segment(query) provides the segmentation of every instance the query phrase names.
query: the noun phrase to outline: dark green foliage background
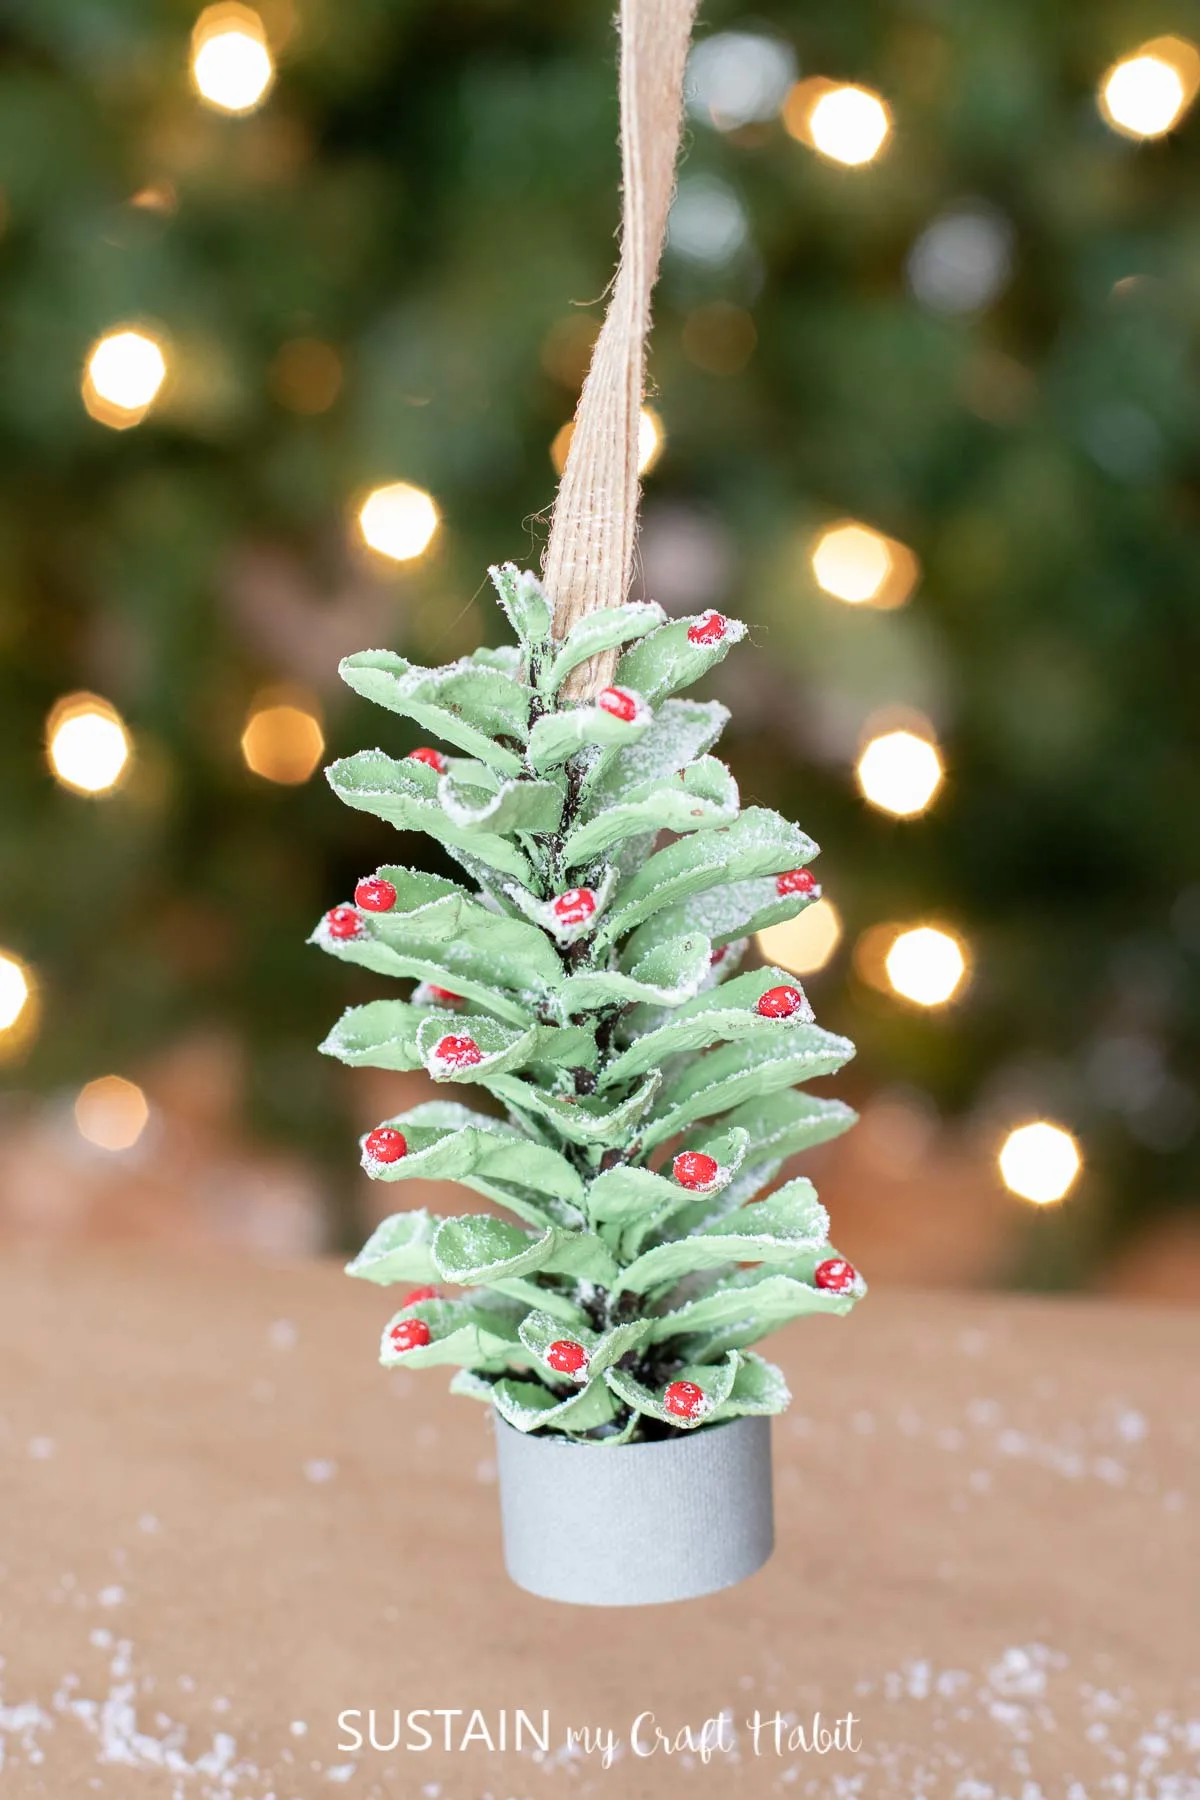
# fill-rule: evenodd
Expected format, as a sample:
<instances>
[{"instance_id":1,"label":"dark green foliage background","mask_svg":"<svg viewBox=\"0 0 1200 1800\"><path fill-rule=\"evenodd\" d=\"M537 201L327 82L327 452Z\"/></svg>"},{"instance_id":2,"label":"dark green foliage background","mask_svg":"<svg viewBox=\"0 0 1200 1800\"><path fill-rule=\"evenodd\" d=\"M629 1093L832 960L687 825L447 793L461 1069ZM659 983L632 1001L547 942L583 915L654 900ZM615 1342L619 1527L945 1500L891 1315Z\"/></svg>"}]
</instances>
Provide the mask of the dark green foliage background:
<instances>
[{"instance_id":1,"label":"dark green foliage background","mask_svg":"<svg viewBox=\"0 0 1200 1800\"><path fill-rule=\"evenodd\" d=\"M1088 1279L1125 1232L1194 1198L1200 780L1197 333L1200 322L1200 125L1138 147L1105 129L1092 98L1105 65L1160 30L1200 35L1197 4L855 0L822 8L765 3L749 18L725 3L703 8L703 30L750 24L791 40L802 70L868 81L889 96L899 127L889 154L869 170L833 168L770 126L726 138L696 125L686 168L721 175L744 199L756 254L705 275L668 258L658 304L652 370L670 441L647 500L708 508L733 537L737 568L724 602L753 626L727 694L739 711L725 745L748 799L780 807L824 843L823 876L853 934L879 919L940 916L963 930L979 961L971 994L954 1010L920 1017L853 983L845 955L814 985L821 1021L858 1039L860 1093L904 1081L965 1115L1016 1089L1082 1133L1090 1166L1078 1199L1013 1274L1044 1284ZM578 0L303 0L270 104L248 120L226 119L197 106L185 77L192 8L162 0L10 0L0 23L0 460L0 941L34 963L44 984L44 1026L12 1085L42 1091L138 1063L196 1021L231 1020L253 1048L248 1117L339 1168L352 1161L341 1087L313 1046L347 995L345 973L303 948L313 918L383 856L378 829L335 804L323 783L273 789L244 772L237 743L249 698L283 670L222 596L246 545L285 548L319 596L365 578L348 546L347 509L366 484L403 476L431 489L446 519L436 555L387 579L394 646L439 662L497 626L479 585L488 560L535 560L554 483L546 447L575 400L539 359L548 329L608 281L618 209L610 9ZM931 695L952 775L931 816L905 825L868 811L810 723L835 693L884 699ZM933 316L905 286L907 249L939 210L969 196L992 202L1015 226L1015 277L995 304L965 320ZM113 322L146 316L170 331L182 373L174 402L137 430L115 434L87 419L77 389L86 346ZM851 613L813 591L803 547L821 519L848 512L913 546L926 576L903 614ZM110 802L89 803L54 786L43 763L43 719L57 696L80 686L106 693L127 717L140 751L134 779ZM345 392L323 417L300 419L273 399L267 373L280 344L300 334L328 339L345 358ZM750 307L759 347L738 377L705 374L681 350L683 318L714 297ZM371 708L327 692L331 753L377 741ZM179 194L170 217L130 208L133 191L168 179Z\"/></svg>"}]
</instances>

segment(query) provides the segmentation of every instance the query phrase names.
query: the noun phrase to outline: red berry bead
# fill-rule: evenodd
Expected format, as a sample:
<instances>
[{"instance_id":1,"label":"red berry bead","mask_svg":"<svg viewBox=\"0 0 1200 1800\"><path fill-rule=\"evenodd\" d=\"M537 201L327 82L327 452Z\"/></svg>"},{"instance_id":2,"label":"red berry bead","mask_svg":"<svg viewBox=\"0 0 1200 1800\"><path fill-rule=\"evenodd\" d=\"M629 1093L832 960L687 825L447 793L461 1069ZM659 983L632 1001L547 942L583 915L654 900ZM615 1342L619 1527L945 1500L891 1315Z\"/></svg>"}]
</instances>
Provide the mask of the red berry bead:
<instances>
[{"instance_id":1,"label":"red berry bead","mask_svg":"<svg viewBox=\"0 0 1200 1800\"><path fill-rule=\"evenodd\" d=\"M615 687L606 687L597 697L596 704L603 710L624 722L633 722L638 715L639 703L637 696L628 690Z\"/></svg>"},{"instance_id":2,"label":"red berry bead","mask_svg":"<svg viewBox=\"0 0 1200 1800\"><path fill-rule=\"evenodd\" d=\"M596 898L592 890L585 888L568 889L551 903L551 912L560 923L571 926L583 923L596 912Z\"/></svg>"},{"instance_id":3,"label":"red berry bead","mask_svg":"<svg viewBox=\"0 0 1200 1800\"><path fill-rule=\"evenodd\" d=\"M710 609L688 628L686 636L690 642L697 645L706 645L720 642L724 637L727 627L727 619L720 612Z\"/></svg>"},{"instance_id":4,"label":"red berry bead","mask_svg":"<svg viewBox=\"0 0 1200 1800\"><path fill-rule=\"evenodd\" d=\"M704 1191L712 1187L719 1176L720 1166L714 1158L702 1152L684 1152L674 1158L672 1167L675 1180L682 1186L691 1190Z\"/></svg>"},{"instance_id":5,"label":"red berry bead","mask_svg":"<svg viewBox=\"0 0 1200 1800\"><path fill-rule=\"evenodd\" d=\"M833 1258L823 1262L816 1267L813 1277L814 1285L819 1288L839 1293L844 1293L853 1287L858 1280L858 1274L853 1265L843 1259Z\"/></svg>"},{"instance_id":6,"label":"red berry bead","mask_svg":"<svg viewBox=\"0 0 1200 1800\"><path fill-rule=\"evenodd\" d=\"M353 939L361 934L362 922L355 908L348 906L340 906L331 910L326 916L325 921L329 936L337 940Z\"/></svg>"},{"instance_id":7,"label":"red berry bead","mask_svg":"<svg viewBox=\"0 0 1200 1800\"><path fill-rule=\"evenodd\" d=\"M373 912L387 912L394 906L397 898L397 890L391 882L379 877L362 879L357 885L355 891L355 902L358 907Z\"/></svg>"},{"instance_id":8,"label":"red berry bead","mask_svg":"<svg viewBox=\"0 0 1200 1800\"><path fill-rule=\"evenodd\" d=\"M756 1011L763 1017L782 1019L791 1017L804 1006L804 997L798 989L788 986L778 986L765 991L756 1004Z\"/></svg>"},{"instance_id":9,"label":"red berry bead","mask_svg":"<svg viewBox=\"0 0 1200 1800\"><path fill-rule=\"evenodd\" d=\"M409 753L408 760L414 760L424 764L439 774L444 773L447 765L445 757L433 747L421 746Z\"/></svg>"},{"instance_id":10,"label":"red berry bead","mask_svg":"<svg viewBox=\"0 0 1200 1800\"><path fill-rule=\"evenodd\" d=\"M677 1380L667 1386L664 1393L664 1405L668 1411L682 1418L693 1419L699 1416L705 1406L705 1396L702 1388L692 1382Z\"/></svg>"},{"instance_id":11,"label":"red berry bead","mask_svg":"<svg viewBox=\"0 0 1200 1800\"><path fill-rule=\"evenodd\" d=\"M482 1061L483 1054L476 1042L468 1036L448 1035L439 1040L433 1051L434 1058L438 1061L456 1068L474 1066Z\"/></svg>"},{"instance_id":12,"label":"red berry bead","mask_svg":"<svg viewBox=\"0 0 1200 1800\"><path fill-rule=\"evenodd\" d=\"M444 1007L457 1007L461 1002L461 997L453 992L432 984L427 984L430 997L437 1004Z\"/></svg>"},{"instance_id":13,"label":"red berry bead","mask_svg":"<svg viewBox=\"0 0 1200 1800\"><path fill-rule=\"evenodd\" d=\"M391 1328L389 1335L393 1348L401 1353L429 1344L432 1336L429 1325L422 1319L402 1320Z\"/></svg>"},{"instance_id":14,"label":"red berry bead","mask_svg":"<svg viewBox=\"0 0 1200 1800\"><path fill-rule=\"evenodd\" d=\"M545 1362L553 1369L564 1374L575 1375L587 1365L588 1356L584 1346L575 1341L563 1339L551 1343L545 1354Z\"/></svg>"},{"instance_id":15,"label":"red berry bead","mask_svg":"<svg viewBox=\"0 0 1200 1800\"><path fill-rule=\"evenodd\" d=\"M718 966L725 960L728 953L728 945L713 949L710 954L710 967L714 967Z\"/></svg>"},{"instance_id":16,"label":"red berry bead","mask_svg":"<svg viewBox=\"0 0 1200 1800\"><path fill-rule=\"evenodd\" d=\"M806 895L815 892L818 886L816 879L807 869L799 868L780 874L776 880L777 894L782 897L792 894Z\"/></svg>"},{"instance_id":17,"label":"red berry bead","mask_svg":"<svg viewBox=\"0 0 1200 1800\"><path fill-rule=\"evenodd\" d=\"M385 1163L392 1163L400 1160L406 1156L408 1147L404 1134L395 1128L384 1126L373 1130L366 1136L365 1147L367 1155L375 1161Z\"/></svg>"},{"instance_id":18,"label":"red berry bead","mask_svg":"<svg viewBox=\"0 0 1200 1800\"><path fill-rule=\"evenodd\" d=\"M427 1300L435 1299L439 1297L438 1289L434 1286L422 1286L413 1289L405 1296L401 1304L405 1308Z\"/></svg>"}]
</instances>

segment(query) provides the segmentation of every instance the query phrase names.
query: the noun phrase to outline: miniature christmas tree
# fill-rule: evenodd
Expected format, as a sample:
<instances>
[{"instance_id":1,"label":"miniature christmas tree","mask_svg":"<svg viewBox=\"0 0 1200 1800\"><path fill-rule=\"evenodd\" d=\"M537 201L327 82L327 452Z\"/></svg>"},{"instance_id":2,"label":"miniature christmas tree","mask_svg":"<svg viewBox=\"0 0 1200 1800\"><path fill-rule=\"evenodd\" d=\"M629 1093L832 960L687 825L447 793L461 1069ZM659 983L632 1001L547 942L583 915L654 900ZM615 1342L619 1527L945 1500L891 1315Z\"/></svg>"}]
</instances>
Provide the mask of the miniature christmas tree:
<instances>
[{"instance_id":1,"label":"miniature christmas tree","mask_svg":"<svg viewBox=\"0 0 1200 1800\"><path fill-rule=\"evenodd\" d=\"M383 1122L362 1139L362 1164L374 1180L451 1179L497 1203L506 1216L399 1211L382 1223L349 1269L354 1276L407 1290L381 1342L385 1365L454 1367L453 1390L490 1402L514 1428L621 1445L787 1406L782 1373L750 1348L771 1329L803 1313L846 1313L865 1286L829 1242L829 1221L809 1180L796 1177L761 1199L787 1158L844 1130L855 1116L842 1102L801 1093L800 1083L835 1071L854 1053L849 1041L820 1029L796 979L776 967L739 970L754 931L795 916L821 893L808 867L818 847L774 811L742 807L732 774L710 751L729 716L720 703L679 698L745 634L743 625L714 611L671 621L656 604L625 603L585 614L560 638L540 581L509 565L491 574L518 643L425 670L386 650L351 655L340 672L355 691L412 720L441 743L398 761L377 748L335 763L328 778L342 800L407 832L425 831L463 868L470 886L405 866L383 866L323 920L312 939L331 954L416 987L347 1011L321 1048L350 1065L428 1071L437 1083L484 1089L490 1109L434 1100ZM612 682L595 692L591 674L621 652Z\"/></svg>"}]
</instances>

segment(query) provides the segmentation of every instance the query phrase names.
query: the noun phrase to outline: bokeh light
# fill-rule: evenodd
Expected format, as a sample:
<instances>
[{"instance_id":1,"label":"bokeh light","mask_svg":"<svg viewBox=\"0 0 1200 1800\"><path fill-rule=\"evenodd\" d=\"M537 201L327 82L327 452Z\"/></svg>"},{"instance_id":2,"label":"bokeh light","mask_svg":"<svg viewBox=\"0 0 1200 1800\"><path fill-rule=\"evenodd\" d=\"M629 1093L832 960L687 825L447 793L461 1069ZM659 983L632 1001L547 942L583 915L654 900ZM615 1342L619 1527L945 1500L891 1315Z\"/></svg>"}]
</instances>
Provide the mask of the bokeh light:
<instances>
[{"instance_id":1,"label":"bokeh light","mask_svg":"<svg viewBox=\"0 0 1200 1800\"><path fill-rule=\"evenodd\" d=\"M1082 1156L1076 1139L1064 1128L1045 1119L1013 1129L1008 1135L999 1153L998 1162L1002 1179L1011 1192L1036 1205L1053 1204L1063 1199L1075 1181L1082 1167Z\"/></svg>"},{"instance_id":2,"label":"bokeh light","mask_svg":"<svg viewBox=\"0 0 1200 1800\"><path fill-rule=\"evenodd\" d=\"M665 443L665 434L661 419L654 409L644 405L640 410L638 436L638 474L646 474L655 466L661 456Z\"/></svg>"},{"instance_id":3,"label":"bokeh light","mask_svg":"<svg viewBox=\"0 0 1200 1800\"><path fill-rule=\"evenodd\" d=\"M890 987L897 995L924 1007L939 1007L952 999L962 985L967 973L967 959L963 944L956 935L940 927L922 926L898 931L883 961Z\"/></svg>"},{"instance_id":4,"label":"bokeh light","mask_svg":"<svg viewBox=\"0 0 1200 1800\"><path fill-rule=\"evenodd\" d=\"M241 739L242 756L251 772L271 782L283 785L298 785L307 781L315 771L324 752L325 742L316 704L281 700L263 696L252 705Z\"/></svg>"},{"instance_id":5,"label":"bokeh light","mask_svg":"<svg viewBox=\"0 0 1200 1800\"><path fill-rule=\"evenodd\" d=\"M689 54L685 92L689 113L723 131L738 130L751 123L767 121L776 114L795 76L795 53L789 43L761 34L735 30L716 33L697 42Z\"/></svg>"},{"instance_id":6,"label":"bokeh light","mask_svg":"<svg viewBox=\"0 0 1200 1800\"><path fill-rule=\"evenodd\" d=\"M937 746L928 738L906 729L897 729L871 738L860 755L856 769L860 791L872 806L898 817L912 817L923 813L930 805L942 783L944 770Z\"/></svg>"},{"instance_id":7,"label":"bokeh light","mask_svg":"<svg viewBox=\"0 0 1200 1800\"><path fill-rule=\"evenodd\" d=\"M756 934L756 944L764 960L798 975L812 974L825 967L833 955L842 936L842 922L833 904L826 898L820 898L790 920L767 927Z\"/></svg>"},{"instance_id":8,"label":"bokeh light","mask_svg":"<svg viewBox=\"0 0 1200 1800\"><path fill-rule=\"evenodd\" d=\"M78 792L96 796L112 791L124 773L131 755L131 741L120 715L107 701L93 694L79 693L63 697L51 711L46 724L47 755L53 775L60 783Z\"/></svg>"},{"instance_id":9,"label":"bokeh light","mask_svg":"<svg viewBox=\"0 0 1200 1800\"><path fill-rule=\"evenodd\" d=\"M665 431L660 416L650 406L643 406L640 411L638 434L638 474L645 474L653 468L660 458L666 442ZM563 474L576 423L572 420L565 423L555 435L550 447L550 459L557 474Z\"/></svg>"},{"instance_id":10,"label":"bokeh light","mask_svg":"<svg viewBox=\"0 0 1200 1800\"><path fill-rule=\"evenodd\" d=\"M899 607L908 600L919 578L919 565L913 553L904 545L858 520L841 520L822 530L810 550L811 571L819 587L829 595L851 605L868 604L884 609Z\"/></svg>"},{"instance_id":11,"label":"bokeh light","mask_svg":"<svg viewBox=\"0 0 1200 1800\"><path fill-rule=\"evenodd\" d=\"M128 1150L138 1142L149 1120L149 1107L143 1091L134 1083L116 1075L109 1075L87 1083L76 1097L74 1109L76 1124L81 1136L93 1146L112 1152Z\"/></svg>"},{"instance_id":12,"label":"bokeh light","mask_svg":"<svg viewBox=\"0 0 1200 1800\"><path fill-rule=\"evenodd\" d=\"M415 559L425 552L439 527L439 513L431 495L417 486L401 481L371 490L358 511L358 526L364 542L373 550L388 559L401 562Z\"/></svg>"},{"instance_id":13,"label":"bokeh light","mask_svg":"<svg viewBox=\"0 0 1200 1800\"><path fill-rule=\"evenodd\" d=\"M201 99L218 110L238 114L250 112L262 103L274 79L274 68L262 19L251 7L223 0L203 10L193 28L191 72L193 83Z\"/></svg>"},{"instance_id":14,"label":"bokeh light","mask_svg":"<svg viewBox=\"0 0 1200 1800\"><path fill-rule=\"evenodd\" d=\"M880 94L856 84L837 83L822 77L813 77L797 83L788 94L783 110L783 122L790 135L813 148L828 159L850 167L869 164L881 153L890 135L892 126L890 110Z\"/></svg>"},{"instance_id":15,"label":"bokeh light","mask_svg":"<svg viewBox=\"0 0 1200 1800\"><path fill-rule=\"evenodd\" d=\"M1140 140L1160 137L1172 129L1192 102L1200 85L1200 52L1192 42L1176 37L1162 37L1145 44L1109 69L1100 83L1097 100L1102 116L1111 127L1123 135Z\"/></svg>"},{"instance_id":16,"label":"bokeh light","mask_svg":"<svg viewBox=\"0 0 1200 1800\"><path fill-rule=\"evenodd\" d=\"M32 985L30 976L25 964L11 952L3 951L0 955L0 1033L7 1033L17 1026L30 1004L32 997Z\"/></svg>"},{"instance_id":17,"label":"bokeh light","mask_svg":"<svg viewBox=\"0 0 1200 1800\"><path fill-rule=\"evenodd\" d=\"M159 339L145 328L128 326L114 329L97 340L88 353L81 390L84 406L92 418L113 429L126 429L139 423L149 413L166 379L168 366L165 350Z\"/></svg>"}]
</instances>

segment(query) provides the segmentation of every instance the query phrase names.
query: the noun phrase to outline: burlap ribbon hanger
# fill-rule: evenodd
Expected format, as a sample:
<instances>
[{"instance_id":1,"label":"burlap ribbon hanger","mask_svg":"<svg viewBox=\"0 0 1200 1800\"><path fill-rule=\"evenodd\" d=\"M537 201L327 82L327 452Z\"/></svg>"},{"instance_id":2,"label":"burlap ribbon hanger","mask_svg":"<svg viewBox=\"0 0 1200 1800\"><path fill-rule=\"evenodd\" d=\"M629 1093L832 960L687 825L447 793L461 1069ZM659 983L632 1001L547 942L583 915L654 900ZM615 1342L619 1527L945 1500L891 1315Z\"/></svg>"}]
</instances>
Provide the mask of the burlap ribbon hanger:
<instances>
[{"instance_id":1,"label":"burlap ribbon hanger","mask_svg":"<svg viewBox=\"0 0 1200 1800\"><path fill-rule=\"evenodd\" d=\"M554 506L542 576L554 606L554 634L560 638L586 613L623 602L631 579L639 495L638 442L651 295L661 255L680 142L683 76L697 0L620 0L620 95L623 202L622 256L575 417L575 429ZM580 666L564 684L567 695L591 696L611 680L616 653L607 653Z\"/></svg>"}]
</instances>

